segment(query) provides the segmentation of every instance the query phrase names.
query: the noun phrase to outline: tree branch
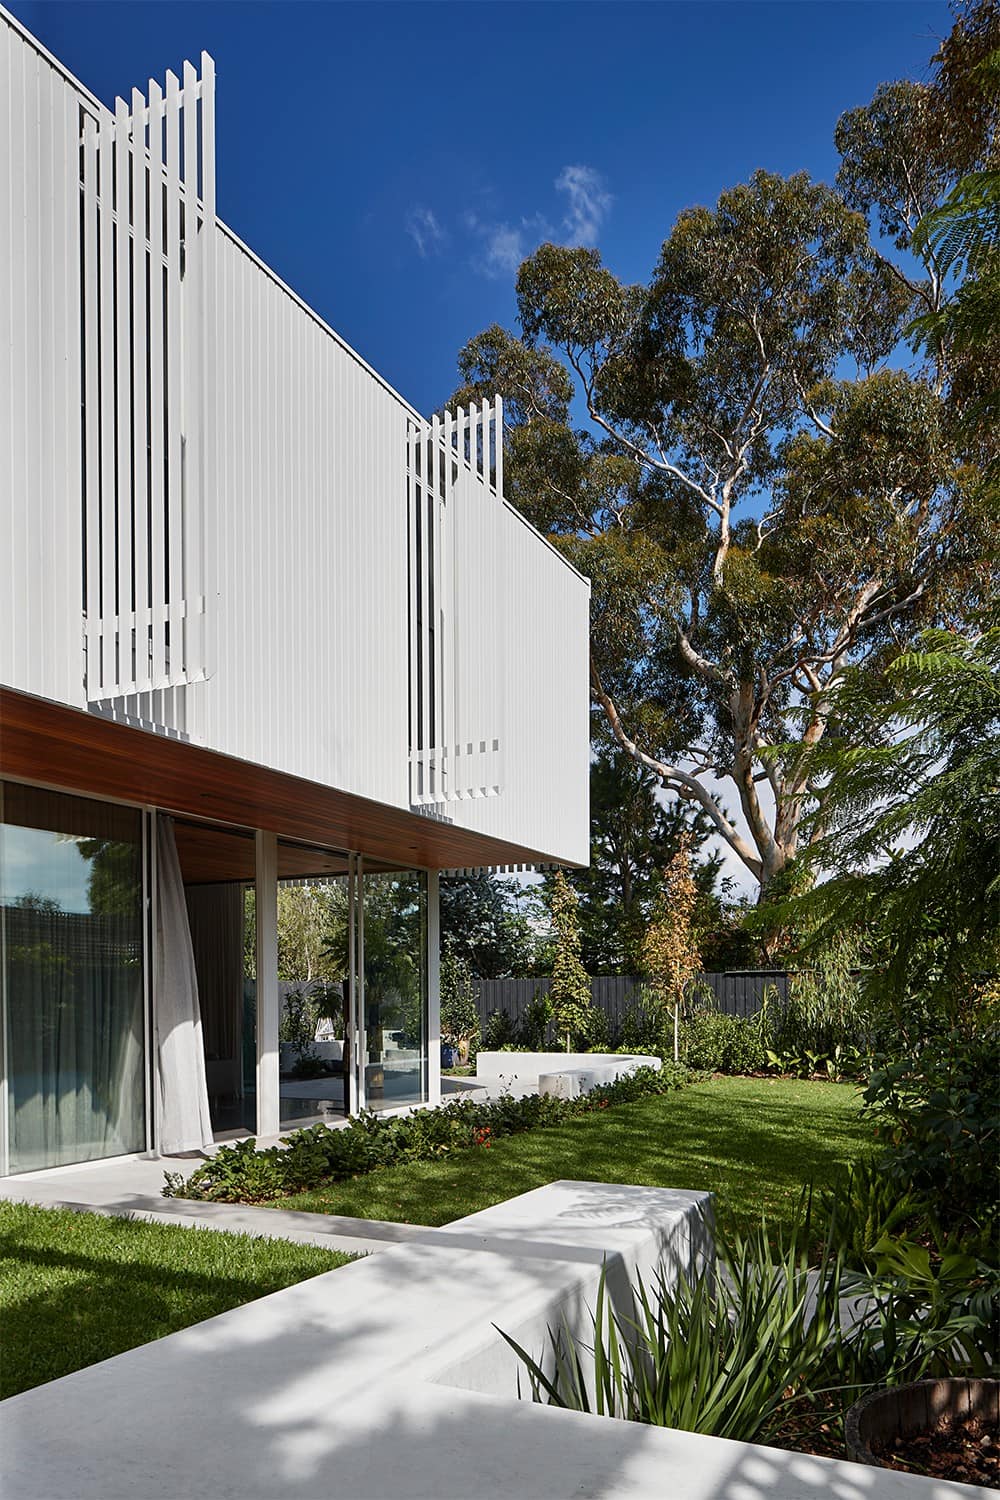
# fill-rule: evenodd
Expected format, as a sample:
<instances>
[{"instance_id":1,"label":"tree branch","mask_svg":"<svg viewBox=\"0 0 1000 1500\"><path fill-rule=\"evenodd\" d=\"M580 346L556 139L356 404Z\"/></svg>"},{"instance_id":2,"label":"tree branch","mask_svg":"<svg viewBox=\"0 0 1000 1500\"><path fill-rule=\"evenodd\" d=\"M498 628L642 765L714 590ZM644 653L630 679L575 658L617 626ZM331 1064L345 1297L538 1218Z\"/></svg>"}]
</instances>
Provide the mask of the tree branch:
<instances>
[{"instance_id":1,"label":"tree branch","mask_svg":"<svg viewBox=\"0 0 1000 1500\"><path fill-rule=\"evenodd\" d=\"M653 772L660 780L665 789L672 790L682 797L697 801L712 821L719 833L757 879L762 876L762 863L753 847L744 839L718 806L707 790L696 778L679 767L647 755L626 733L616 706L611 697L606 693L596 664L591 655L591 677L594 696L603 709L616 741L633 759Z\"/></svg>"}]
</instances>

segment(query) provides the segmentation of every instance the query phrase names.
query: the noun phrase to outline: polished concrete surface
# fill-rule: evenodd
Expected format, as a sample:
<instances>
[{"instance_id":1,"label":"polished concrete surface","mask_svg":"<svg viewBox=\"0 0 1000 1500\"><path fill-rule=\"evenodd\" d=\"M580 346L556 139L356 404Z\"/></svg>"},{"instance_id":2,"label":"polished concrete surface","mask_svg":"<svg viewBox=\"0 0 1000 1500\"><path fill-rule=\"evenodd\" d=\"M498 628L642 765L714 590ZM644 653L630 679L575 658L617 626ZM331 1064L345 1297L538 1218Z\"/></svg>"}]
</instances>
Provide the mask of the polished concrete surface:
<instances>
[{"instance_id":1,"label":"polished concrete surface","mask_svg":"<svg viewBox=\"0 0 1000 1500\"><path fill-rule=\"evenodd\" d=\"M629 1278L660 1263L691 1265L704 1241L708 1195L561 1181L391 1248L0 1403L3 1500L323 1500L467 1500L489 1494L508 1500L632 1500L972 1500L978 1489L739 1443L567 1412L516 1399L517 1361L498 1328L540 1353L551 1325L585 1333L603 1264L617 1306Z\"/></svg>"}]
</instances>

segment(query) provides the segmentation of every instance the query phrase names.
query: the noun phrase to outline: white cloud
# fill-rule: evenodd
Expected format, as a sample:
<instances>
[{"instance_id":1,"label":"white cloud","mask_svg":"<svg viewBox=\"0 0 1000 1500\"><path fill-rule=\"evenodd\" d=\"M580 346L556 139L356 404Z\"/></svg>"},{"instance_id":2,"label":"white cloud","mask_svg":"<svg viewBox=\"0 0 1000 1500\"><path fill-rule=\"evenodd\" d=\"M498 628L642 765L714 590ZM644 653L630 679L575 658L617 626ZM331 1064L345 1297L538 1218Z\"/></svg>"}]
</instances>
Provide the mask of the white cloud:
<instances>
[{"instance_id":1,"label":"white cloud","mask_svg":"<svg viewBox=\"0 0 1000 1500\"><path fill-rule=\"evenodd\" d=\"M515 275L522 261L546 238L570 246L595 243L614 201L600 173L585 164L566 165L554 181L554 188L562 199L563 217L556 228L546 215L540 212L514 220L485 219L473 210L466 210L461 217L462 227L479 242L472 263L475 270L492 279L501 279Z\"/></svg>"},{"instance_id":2,"label":"white cloud","mask_svg":"<svg viewBox=\"0 0 1000 1500\"><path fill-rule=\"evenodd\" d=\"M556 190L566 196L567 204L563 226L569 244L594 244L614 199L605 186L603 177L594 168L580 164L566 166L555 181Z\"/></svg>"},{"instance_id":3,"label":"white cloud","mask_svg":"<svg viewBox=\"0 0 1000 1500\"><path fill-rule=\"evenodd\" d=\"M522 262L538 242L551 232L547 221L540 215L521 219L517 224L483 220L474 211L467 211L463 216L463 224L470 233L478 237L481 242L472 262L475 269L485 276L498 279L515 274Z\"/></svg>"},{"instance_id":4,"label":"white cloud","mask_svg":"<svg viewBox=\"0 0 1000 1500\"><path fill-rule=\"evenodd\" d=\"M488 276L497 277L515 273L525 257L524 235L521 229L501 222L486 229L482 252L479 258L480 267Z\"/></svg>"},{"instance_id":5,"label":"white cloud","mask_svg":"<svg viewBox=\"0 0 1000 1500\"><path fill-rule=\"evenodd\" d=\"M419 205L410 210L406 220L406 231L413 240L421 257L425 258L441 250L447 242L449 236L429 207Z\"/></svg>"}]
</instances>

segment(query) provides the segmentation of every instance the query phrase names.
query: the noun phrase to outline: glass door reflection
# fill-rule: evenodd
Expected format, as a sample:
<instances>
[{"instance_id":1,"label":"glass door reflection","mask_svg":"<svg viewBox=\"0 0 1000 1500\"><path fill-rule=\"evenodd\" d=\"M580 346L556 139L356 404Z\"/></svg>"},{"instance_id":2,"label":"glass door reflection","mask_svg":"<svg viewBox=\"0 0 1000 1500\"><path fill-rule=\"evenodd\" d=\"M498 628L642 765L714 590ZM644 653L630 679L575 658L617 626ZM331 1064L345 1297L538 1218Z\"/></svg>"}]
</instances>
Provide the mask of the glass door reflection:
<instances>
[{"instance_id":1,"label":"glass door reflection","mask_svg":"<svg viewBox=\"0 0 1000 1500\"><path fill-rule=\"evenodd\" d=\"M375 1111L427 1100L427 883L424 871L376 872L365 869L363 876L363 925L362 944L363 1010L365 1054L363 1083L365 1107Z\"/></svg>"}]
</instances>

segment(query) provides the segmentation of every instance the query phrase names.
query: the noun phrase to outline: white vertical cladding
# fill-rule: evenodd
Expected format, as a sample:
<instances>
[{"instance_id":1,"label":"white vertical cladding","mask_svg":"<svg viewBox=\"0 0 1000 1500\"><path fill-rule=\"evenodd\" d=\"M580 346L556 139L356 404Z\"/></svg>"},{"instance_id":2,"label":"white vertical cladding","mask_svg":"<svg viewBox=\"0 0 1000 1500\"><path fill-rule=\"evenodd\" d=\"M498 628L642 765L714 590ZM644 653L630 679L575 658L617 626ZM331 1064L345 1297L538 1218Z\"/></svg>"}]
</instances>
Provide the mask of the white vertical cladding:
<instances>
[{"instance_id":1,"label":"white vertical cladding","mask_svg":"<svg viewBox=\"0 0 1000 1500\"><path fill-rule=\"evenodd\" d=\"M82 707L84 703L82 634L83 572L81 505L80 380L81 306L79 283L80 213L78 191L82 103L78 93L22 32L0 14L0 480L0 556L4 565L0 592L0 681L10 686Z\"/></svg>"},{"instance_id":2,"label":"white vertical cladding","mask_svg":"<svg viewBox=\"0 0 1000 1500\"><path fill-rule=\"evenodd\" d=\"M500 406L480 406L427 425L215 219L211 59L134 95L113 114L81 90L10 20L0 14L0 97L8 107L0 140L0 552L8 566L0 598L0 682L82 707L88 702L195 738L222 751L404 808L426 799L429 813L556 858L585 861L588 758L587 586L503 501ZM418 666L436 692L415 710L427 718L424 746L442 753L423 769L429 795L411 798L410 682ZM408 429L424 433L417 444L428 522L423 562L409 560L415 501L407 492ZM408 596L426 588L427 636L410 635ZM214 629L206 629L206 610L219 599Z\"/></svg>"},{"instance_id":3,"label":"white vertical cladding","mask_svg":"<svg viewBox=\"0 0 1000 1500\"><path fill-rule=\"evenodd\" d=\"M448 805L447 814L456 824L568 862L586 864L589 858L589 584L506 502L500 508L498 552L504 559L504 589L501 613L505 646L501 662L504 678L503 790L499 797L462 800ZM481 628L477 613L467 611L456 628L477 635ZM479 649L485 653L492 648L489 639L479 638Z\"/></svg>"},{"instance_id":4,"label":"white vertical cladding","mask_svg":"<svg viewBox=\"0 0 1000 1500\"><path fill-rule=\"evenodd\" d=\"M97 705L124 698L133 710L142 707L140 698L205 678L211 672L206 617L214 598L214 531L205 521L213 509L204 499L214 482L211 453L202 440L202 427L212 420L215 400L214 357L202 311L215 296L214 140L214 69L203 53L201 76L186 62L183 91L173 73L167 73L165 93L151 80L148 101L137 89L111 113L98 105L83 121L82 166L79 185L84 230L79 270L85 321L84 390L85 523L88 565L85 589L87 699Z\"/></svg>"},{"instance_id":5,"label":"white vertical cladding","mask_svg":"<svg viewBox=\"0 0 1000 1500\"><path fill-rule=\"evenodd\" d=\"M188 730L213 748L398 806L408 806L408 565L405 467L408 409L224 228L216 246L217 296L205 315L219 370L214 452L219 599L214 675L188 692Z\"/></svg>"}]
</instances>

